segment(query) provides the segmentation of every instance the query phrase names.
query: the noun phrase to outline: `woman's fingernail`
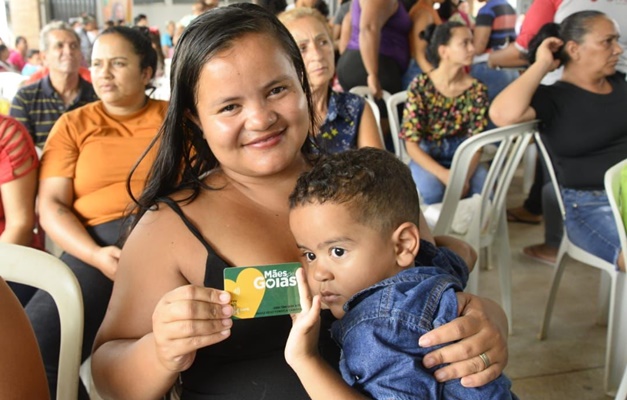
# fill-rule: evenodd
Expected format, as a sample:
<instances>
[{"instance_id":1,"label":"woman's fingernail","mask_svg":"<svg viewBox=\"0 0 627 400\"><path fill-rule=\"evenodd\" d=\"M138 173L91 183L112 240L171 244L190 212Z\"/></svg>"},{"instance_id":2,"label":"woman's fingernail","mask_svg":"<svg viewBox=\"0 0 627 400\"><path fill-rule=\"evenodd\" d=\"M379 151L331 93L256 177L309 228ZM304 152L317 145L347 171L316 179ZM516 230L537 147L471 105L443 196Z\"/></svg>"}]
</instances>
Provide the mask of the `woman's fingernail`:
<instances>
[{"instance_id":1,"label":"woman's fingernail","mask_svg":"<svg viewBox=\"0 0 627 400\"><path fill-rule=\"evenodd\" d=\"M434 375L437 381L442 382L446 380L447 376L446 372L445 371L440 369L434 373Z\"/></svg>"},{"instance_id":2,"label":"woman's fingernail","mask_svg":"<svg viewBox=\"0 0 627 400\"><path fill-rule=\"evenodd\" d=\"M220 301L224 302L228 302L230 299L230 295L226 292L224 292L219 295L219 297Z\"/></svg>"},{"instance_id":3,"label":"woman's fingernail","mask_svg":"<svg viewBox=\"0 0 627 400\"><path fill-rule=\"evenodd\" d=\"M223 326L228 327L230 328L232 325L232 320L229 318L225 319L222 319L222 322Z\"/></svg>"},{"instance_id":4,"label":"woman's fingernail","mask_svg":"<svg viewBox=\"0 0 627 400\"><path fill-rule=\"evenodd\" d=\"M223 315L226 316L231 316L233 311L233 310L232 306L228 305L222 308Z\"/></svg>"},{"instance_id":5,"label":"woman's fingernail","mask_svg":"<svg viewBox=\"0 0 627 400\"><path fill-rule=\"evenodd\" d=\"M435 358L431 357L425 357L423 360L423 365L428 368L430 368L436 365L436 361Z\"/></svg>"},{"instance_id":6,"label":"woman's fingernail","mask_svg":"<svg viewBox=\"0 0 627 400\"><path fill-rule=\"evenodd\" d=\"M431 346L431 341L428 337L424 337L424 336L420 338L419 339L419 346L423 347L427 347Z\"/></svg>"}]
</instances>

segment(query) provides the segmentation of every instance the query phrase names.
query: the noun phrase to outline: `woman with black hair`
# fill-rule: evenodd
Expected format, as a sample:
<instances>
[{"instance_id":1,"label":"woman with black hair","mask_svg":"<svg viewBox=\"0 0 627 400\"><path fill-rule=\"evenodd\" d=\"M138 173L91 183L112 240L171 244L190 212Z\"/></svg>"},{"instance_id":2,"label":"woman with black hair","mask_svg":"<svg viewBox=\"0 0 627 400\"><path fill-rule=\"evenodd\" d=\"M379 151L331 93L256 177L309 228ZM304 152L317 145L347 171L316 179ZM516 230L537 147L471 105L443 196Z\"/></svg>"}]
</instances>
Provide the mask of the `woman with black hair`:
<instances>
[{"instance_id":1,"label":"woman with black hair","mask_svg":"<svg viewBox=\"0 0 627 400\"><path fill-rule=\"evenodd\" d=\"M427 51L427 60L436 67L432 70L418 75L410 85L403 115L400 137L405 140L406 149L411 158L410 165L415 182L425 204L437 203L442 200L446 186L451 178L450 171L453 155L460 144L469 137L483 131L487 124L488 97L486 85L468 75L466 69L472 62L474 51L472 34L469 28L459 22L448 22L441 25L429 25L421 34L421 38L428 42ZM467 175L465 195L470 195L481 192L487 171L479 164L479 154L477 154Z\"/></svg>"},{"instance_id":2,"label":"woman with black hair","mask_svg":"<svg viewBox=\"0 0 627 400\"><path fill-rule=\"evenodd\" d=\"M100 100L65 114L56 122L44 148L40 169L39 206L40 220L48 235L64 252L61 258L75 274L81 287L84 307L84 328L82 361L89 357L95 336L105 313L116 274L120 252L118 241L123 229L123 221L131 200L127 190L126 180L132 168L153 139L163 120L167 106L165 102L149 99L145 92L155 74L157 56L149 39L138 30L126 27L114 27L106 30L98 36L93 47L91 71L94 88ZM51 397L56 396L60 330L56 307L51 297L39 290L25 307L35 331L45 364ZM154 151L147 160L140 164L130 184L131 190L137 194L142 190ZM87 400L88 396L81 384L79 398Z\"/></svg>"},{"instance_id":3,"label":"woman with black hair","mask_svg":"<svg viewBox=\"0 0 627 400\"><path fill-rule=\"evenodd\" d=\"M541 119L541 131L555 168L565 208L565 228L569 238L575 245L625 270L618 234L604 187L604 175L607 169L625 158L627 153L627 115L624 108L627 103L627 83L622 74L616 72L616 67L623 50L618 42L619 34L613 20L599 11L582 11L571 15L558 24L551 23L544 26L530 44L531 66L495 99L490 109L490 116L496 125L503 126L536 119ZM549 259L557 254L557 247L550 245L546 242L525 248L535 257ZM561 65L565 66L561 80L549 86L539 84L545 75Z\"/></svg>"},{"instance_id":4,"label":"woman with black hair","mask_svg":"<svg viewBox=\"0 0 627 400\"><path fill-rule=\"evenodd\" d=\"M284 358L284 348L292 323L289 315L232 320L231 295L224 290L224 270L231 267L295 262L303 257L288 227L288 197L299 175L316 162L311 153L315 117L307 71L297 45L284 25L262 7L240 3L206 12L192 21L181 37L173 59L171 105L158 137L159 147L146 187L139 200L138 219L124 246L109 307L95 343L91 369L99 392L108 398L162 398L178 381L184 399L251 399L296 400L309 398ZM428 367L444 362L451 364L437 370L441 381L463 376L465 386L479 386L498 377L507 361L503 313L494 303L465 294L458 298L464 316L421 337L424 346L455 342L426 354L424 361ZM327 329L321 329L320 351L332 365L338 365L339 355ZM421 236L428 241L431 236L426 224L421 224ZM492 364L486 369L479 355L485 351Z\"/></svg>"}]
</instances>

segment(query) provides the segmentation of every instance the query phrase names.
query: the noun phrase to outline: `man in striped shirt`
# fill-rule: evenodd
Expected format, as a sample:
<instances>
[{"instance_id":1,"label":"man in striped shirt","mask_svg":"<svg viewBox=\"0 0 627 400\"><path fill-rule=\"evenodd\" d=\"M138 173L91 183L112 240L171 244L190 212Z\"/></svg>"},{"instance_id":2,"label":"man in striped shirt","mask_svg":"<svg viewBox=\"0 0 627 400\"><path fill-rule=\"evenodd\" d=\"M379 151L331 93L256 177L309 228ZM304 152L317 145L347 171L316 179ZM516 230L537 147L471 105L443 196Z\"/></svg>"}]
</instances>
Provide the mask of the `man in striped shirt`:
<instances>
[{"instance_id":1,"label":"man in striped shirt","mask_svg":"<svg viewBox=\"0 0 627 400\"><path fill-rule=\"evenodd\" d=\"M42 29L40 43L42 47L41 53L45 64L49 70L49 75L34 83L19 90L13 99L10 114L26 127L37 146L42 148L53 125L62 114L98 99L91 84L81 78L78 71L82 60L79 37L69 25L63 22L54 22L47 25Z\"/></svg>"}]
</instances>

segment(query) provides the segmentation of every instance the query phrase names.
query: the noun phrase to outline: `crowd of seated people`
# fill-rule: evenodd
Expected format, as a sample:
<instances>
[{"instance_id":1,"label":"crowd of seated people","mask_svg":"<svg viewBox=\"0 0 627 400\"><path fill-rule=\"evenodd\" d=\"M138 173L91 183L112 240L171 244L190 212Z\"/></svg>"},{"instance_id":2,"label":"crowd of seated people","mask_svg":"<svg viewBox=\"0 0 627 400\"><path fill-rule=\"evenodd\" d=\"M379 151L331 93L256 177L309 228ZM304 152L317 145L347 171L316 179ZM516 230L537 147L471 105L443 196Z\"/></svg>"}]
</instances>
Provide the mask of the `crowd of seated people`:
<instances>
[{"instance_id":1,"label":"crowd of seated people","mask_svg":"<svg viewBox=\"0 0 627 400\"><path fill-rule=\"evenodd\" d=\"M576 15L580 34L542 41L534 64L519 78L490 91L496 71L488 60L473 64L474 56L495 51L513 41L510 11L498 0L489 0L475 20L463 17L463 2L454 4L464 22L445 21L432 7L440 1L352 0L344 21L349 27L348 47L336 66L343 93L332 89L336 69L333 29L328 19L308 3L273 17L256 6L203 7L177 34L177 24L170 21L164 37L150 37L141 28L109 27L91 41L89 81L81 77L81 37L69 25L57 23L42 30L43 79L22 88L12 103L12 118L0 118L0 241L43 248L36 233L35 195L41 222L49 238L63 250L61 257L79 280L85 306L82 360L93 354L93 375L99 391L114 398L163 396L177 384L185 394L207 399L214 390L235 390L239 399L255 398L257 388L237 376L243 370L267 384L274 398L307 398L282 355L291 324L289 317L249 322L231 321L230 295L222 290L221 275L223 267L295 261L301 258L287 225L287 197L299 176L323 154L364 147L384 148L372 110L363 98L347 92L354 85L367 85L376 97L405 90L403 79L410 64L419 67L409 79L401 135L405 141L415 182L426 204L442 201L452 157L463 140L486 129L489 114L498 126L540 118L557 157L563 156L561 137L575 117L594 120L596 111L570 113L565 123L549 111L564 99L613 95L617 105L627 96L624 77L610 68L580 64L577 51L599 32L614 39L603 55L612 63L623 56L611 21L602 14ZM480 297L458 294L464 317L436 330L460 340L464 356L440 348L424 361L450 363L439 376L478 386L498 377L507 359L503 311ZM585 218L598 219L597 209L573 217L581 192L602 192L601 173L627 153L612 133L627 132L625 121L617 119L597 150L610 158L586 153L596 174L584 183L570 179L567 170L558 171L566 183L561 194L570 206L566 228L584 238L591 233L579 231ZM34 332L47 377L50 397L55 398L59 349L59 324L52 298L41 291L21 298L18 286L11 286L23 304ZM164 56L171 56L175 45L179 54L172 71L172 103L150 99L146 94ZM590 250L624 270L620 245L611 229L598 234L609 246L590 243ZM551 53L559 53L566 70L561 83L552 88L539 87L541 77L554 66ZM480 192L486 173L477 156L466 178L466 196ZM43 99L53 99L63 106L52 119L37 120ZM490 373L479 376L468 367L477 358ZM70 54L69 63L54 63L54 54ZM263 355L248 345L253 339L267 350ZM339 355L328 353L324 359L337 366ZM243 256L239 244L243 239L252 251ZM146 17L138 14L134 25L148 25ZM44 147L41 162L35 156L35 145ZM79 399L89 398L84 386L79 387ZM420 226L420 234L429 239L428 228ZM481 80L478 68L491 77ZM321 335L322 346L331 338ZM333 319L326 314L323 325Z\"/></svg>"}]
</instances>

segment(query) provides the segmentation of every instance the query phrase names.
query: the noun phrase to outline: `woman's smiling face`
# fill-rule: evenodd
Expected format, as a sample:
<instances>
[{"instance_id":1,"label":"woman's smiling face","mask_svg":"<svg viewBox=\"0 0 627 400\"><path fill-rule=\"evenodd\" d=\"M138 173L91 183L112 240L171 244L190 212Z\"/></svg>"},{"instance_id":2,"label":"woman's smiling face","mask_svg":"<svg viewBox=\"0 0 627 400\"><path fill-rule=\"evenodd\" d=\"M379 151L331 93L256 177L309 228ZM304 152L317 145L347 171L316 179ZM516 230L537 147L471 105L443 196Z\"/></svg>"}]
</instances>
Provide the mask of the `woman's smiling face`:
<instances>
[{"instance_id":1,"label":"woman's smiling face","mask_svg":"<svg viewBox=\"0 0 627 400\"><path fill-rule=\"evenodd\" d=\"M235 40L232 45L213 56L202 68L197 88L197 108L198 116L195 120L204 133L205 138L225 173L251 177L256 176L267 176L284 171L302 160L301 149L307 136L310 123L306 98L298 75L290 58L272 36L252 33Z\"/></svg>"}]
</instances>

